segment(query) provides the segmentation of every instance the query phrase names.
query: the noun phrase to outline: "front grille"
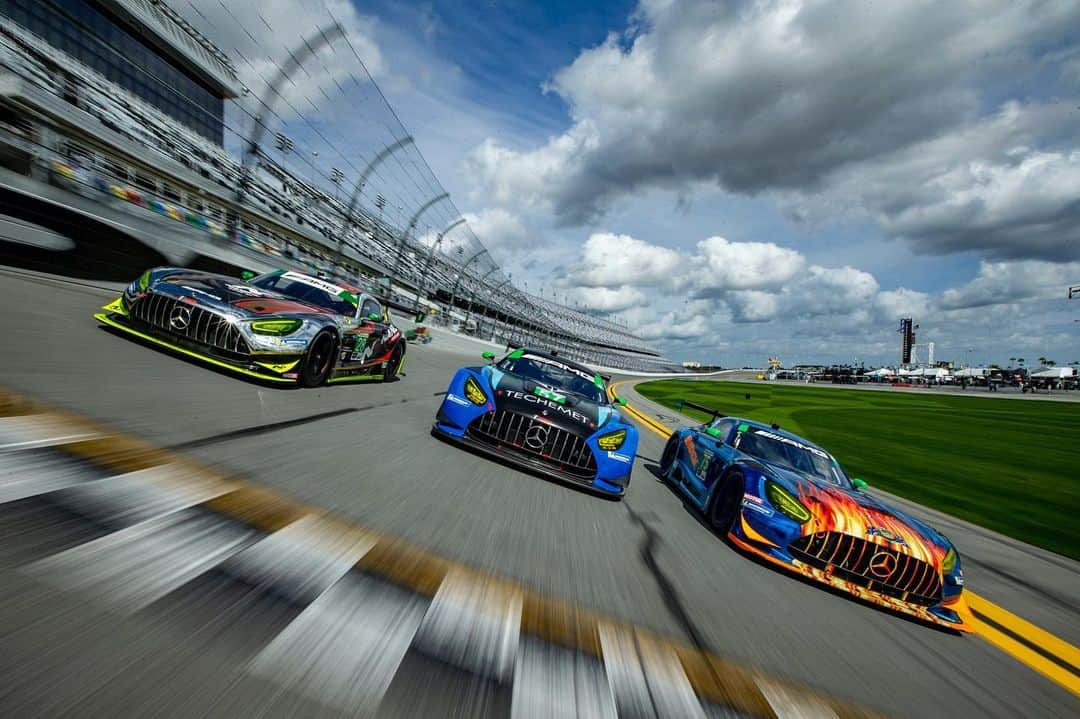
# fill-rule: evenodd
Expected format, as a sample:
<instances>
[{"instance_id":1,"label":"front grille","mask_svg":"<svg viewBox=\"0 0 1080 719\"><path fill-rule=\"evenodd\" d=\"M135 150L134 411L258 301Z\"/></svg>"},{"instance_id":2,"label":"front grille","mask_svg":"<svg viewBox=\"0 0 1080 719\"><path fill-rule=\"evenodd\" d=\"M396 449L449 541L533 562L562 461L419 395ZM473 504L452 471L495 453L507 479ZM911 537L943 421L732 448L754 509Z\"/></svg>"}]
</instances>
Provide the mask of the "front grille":
<instances>
[{"instance_id":1,"label":"front grille","mask_svg":"<svg viewBox=\"0 0 1080 719\"><path fill-rule=\"evenodd\" d=\"M575 434L525 415L505 410L497 410L485 414L472 422L468 429L470 436L485 443L510 449L551 466L558 470L579 478L592 480L598 471L593 453L584 440Z\"/></svg>"},{"instance_id":2,"label":"front grille","mask_svg":"<svg viewBox=\"0 0 1080 719\"><path fill-rule=\"evenodd\" d=\"M788 548L794 557L820 569L832 568L833 574L877 592L909 602L929 606L941 602L942 580L932 564L879 544L857 537L837 532L820 532L796 539Z\"/></svg>"},{"instance_id":3,"label":"front grille","mask_svg":"<svg viewBox=\"0 0 1080 719\"><path fill-rule=\"evenodd\" d=\"M249 360L250 350L238 326L219 315L195 305L186 303L166 295L150 292L132 305L129 317L175 337L183 338L212 349L224 357L236 360ZM178 328L171 320L178 306L191 311L186 325Z\"/></svg>"}]
</instances>

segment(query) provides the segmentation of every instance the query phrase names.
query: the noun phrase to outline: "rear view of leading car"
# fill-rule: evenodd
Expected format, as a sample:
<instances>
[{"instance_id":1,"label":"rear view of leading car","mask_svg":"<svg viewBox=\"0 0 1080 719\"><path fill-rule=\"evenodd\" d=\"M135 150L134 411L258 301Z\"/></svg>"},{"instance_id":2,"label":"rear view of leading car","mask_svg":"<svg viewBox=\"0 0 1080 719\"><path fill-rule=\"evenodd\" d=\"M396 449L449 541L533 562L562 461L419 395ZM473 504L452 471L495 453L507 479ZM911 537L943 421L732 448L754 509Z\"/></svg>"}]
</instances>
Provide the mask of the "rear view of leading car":
<instances>
[{"instance_id":1,"label":"rear view of leading car","mask_svg":"<svg viewBox=\"0 0 1080 719\"><path fill-rule=\"evenodd\" d=\"M432 429L437 435L535 471L608 495L622 497L628 486L638 441L637 429L625 421L607 395L604 379L588 368L549 353L518 348L493 365L460 368L451 380ZM494 359L494 354L485 353L485 358Z\"/></svg>"}]
</instances>

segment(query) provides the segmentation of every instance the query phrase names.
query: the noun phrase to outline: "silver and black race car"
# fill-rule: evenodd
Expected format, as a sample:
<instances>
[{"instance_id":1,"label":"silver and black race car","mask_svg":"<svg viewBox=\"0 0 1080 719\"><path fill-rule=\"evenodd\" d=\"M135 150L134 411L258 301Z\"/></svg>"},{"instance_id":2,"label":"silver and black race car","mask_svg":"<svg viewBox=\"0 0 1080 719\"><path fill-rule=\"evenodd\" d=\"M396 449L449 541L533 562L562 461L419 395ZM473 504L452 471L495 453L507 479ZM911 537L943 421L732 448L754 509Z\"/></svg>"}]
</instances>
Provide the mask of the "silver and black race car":
<instances>
[{"instance_id":1,"label":"silver and black race car","mask_svg":"<svg viewBox=\"0 0 1080 719\"><path fill-rule=\"evenodd\" d=\"M314 387L322 384L366 380L392 380L402 371L407 347L402 334L392 323L385 307L373 297L351 287L290 270L277 270L257 276L246 272L243 279L179 268L152 268L129 285L122 295L93 316L109 327L220 367L264 380Z\"/></svg>"}]
</instances>

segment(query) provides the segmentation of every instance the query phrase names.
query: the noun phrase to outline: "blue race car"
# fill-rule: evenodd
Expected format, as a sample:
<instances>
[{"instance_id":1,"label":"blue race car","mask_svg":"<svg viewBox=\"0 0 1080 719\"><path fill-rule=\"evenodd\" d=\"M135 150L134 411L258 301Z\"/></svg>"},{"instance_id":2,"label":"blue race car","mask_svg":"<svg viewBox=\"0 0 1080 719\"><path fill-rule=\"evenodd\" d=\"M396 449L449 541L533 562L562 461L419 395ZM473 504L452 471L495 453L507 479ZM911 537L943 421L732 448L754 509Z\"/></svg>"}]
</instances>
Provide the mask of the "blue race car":
<instances>
[{"instance_id":1,"label":"blue race car","mask_svg":"<svg viewBox=\"0 0 1080 719\"><path fill-rule=\"evenodd\" d=\"M712 421L699 427L679 429L670 436L660 460L660 475L679 489L732 543L755 556L873 603L957 631L970 631L970 612L962 596L964 580L957 553L950 541L928 525L884 503L864 491L866 482L849 478L837 461L822 448L777 426L731 417L686 401L681 405L714 414Z\"/></svg>"},{"instance_id":2,"label":"blue race car","mask_svg":"<svg viewBox=\"0 0 1080 719\"><path fill-rule=\"evenodd\" d=\"M638 430L623 418L616 407L622 400L609 401L604 379L591 369L553 354L529 349L515 349L496 363L494 354L486 351L487 366L460 368L453 377L436 416L433 432L439 436L530 469L611 496L622 497L629 484L638 443Z\"/></svg>"}]
</instances>

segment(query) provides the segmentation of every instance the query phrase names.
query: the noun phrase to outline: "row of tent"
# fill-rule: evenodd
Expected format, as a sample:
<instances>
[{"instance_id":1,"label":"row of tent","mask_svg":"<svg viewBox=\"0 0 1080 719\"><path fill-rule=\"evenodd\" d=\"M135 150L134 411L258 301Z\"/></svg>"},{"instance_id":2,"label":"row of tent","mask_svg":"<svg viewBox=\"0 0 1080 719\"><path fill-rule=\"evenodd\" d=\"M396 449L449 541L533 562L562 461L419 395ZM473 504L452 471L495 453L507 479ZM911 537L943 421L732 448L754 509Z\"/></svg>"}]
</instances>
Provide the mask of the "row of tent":
<instances>
[{"instance_id":1,"label":"row of tent","mask_svg":"<svg viewBox=\"0 0 1080 719\"><path fill-rule=\"evenodd\" d=\"M938 367L908 369L902 368L894 370L888 367L884 367L864 373L864 376L873 377L925 377L941 379L947 377L967 378L988 377L995 372L991 368L971 367L959 369L951 372L947 369ZM1071 367L1045 367L1029 372L1028 377L1036 379L1064 379L1076 376L1075 368Z\"/></svg>"}]
</instances>

